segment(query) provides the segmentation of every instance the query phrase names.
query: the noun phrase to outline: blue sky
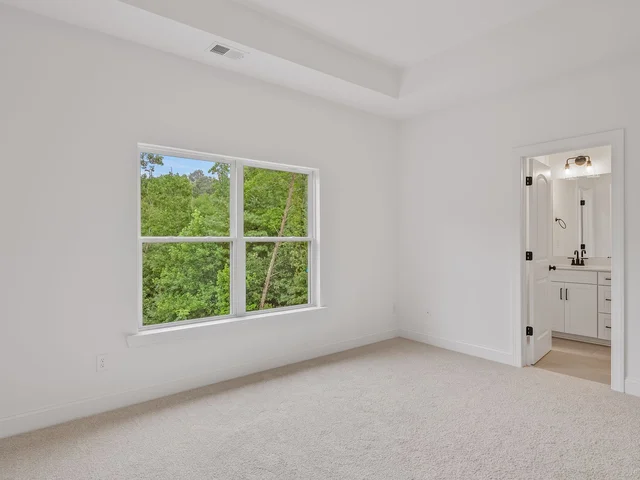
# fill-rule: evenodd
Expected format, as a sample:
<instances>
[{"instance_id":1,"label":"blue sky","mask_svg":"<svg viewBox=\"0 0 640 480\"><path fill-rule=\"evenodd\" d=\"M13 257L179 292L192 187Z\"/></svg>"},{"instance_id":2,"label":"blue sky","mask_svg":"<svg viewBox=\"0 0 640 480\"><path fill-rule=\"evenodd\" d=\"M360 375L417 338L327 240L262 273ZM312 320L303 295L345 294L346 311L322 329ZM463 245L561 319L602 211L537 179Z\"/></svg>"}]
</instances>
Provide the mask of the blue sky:
<instances>
[{"instance_id":1,"label":"blue sky","mask_svg":"<svg viewBox=\"0 0 640 480\"><path fill-rule=\"evenodd\" d=\"M213 162L189 159L177 157L165 156L163 160L164 165L160 166L155 166L154 176L159 176L173 172L174 174L187 175L196 170L201 170L206 174L213 164Z\"/></svg>"}]
</instances>

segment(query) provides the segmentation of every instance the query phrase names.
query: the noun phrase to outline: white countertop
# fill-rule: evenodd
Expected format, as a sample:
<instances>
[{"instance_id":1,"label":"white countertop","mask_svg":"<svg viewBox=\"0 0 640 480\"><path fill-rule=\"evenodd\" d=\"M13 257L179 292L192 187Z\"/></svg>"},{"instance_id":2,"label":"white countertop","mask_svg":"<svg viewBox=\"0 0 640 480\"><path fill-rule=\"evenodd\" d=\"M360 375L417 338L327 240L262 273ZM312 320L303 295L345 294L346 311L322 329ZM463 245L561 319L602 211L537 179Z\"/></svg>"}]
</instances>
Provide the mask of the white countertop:
<instances>
[{"instance_id":1,"label":"white countertop","mask_svg":"<svg viewBox=\"0 0 640 480\"><path fill-rule=\"evenodd\" d=\"M611 272L611 266L593 265L578 266L566 265L562 265L556 264L557 270L579 270L588 271L607 272Z\"/></svg>"}]
</instances>

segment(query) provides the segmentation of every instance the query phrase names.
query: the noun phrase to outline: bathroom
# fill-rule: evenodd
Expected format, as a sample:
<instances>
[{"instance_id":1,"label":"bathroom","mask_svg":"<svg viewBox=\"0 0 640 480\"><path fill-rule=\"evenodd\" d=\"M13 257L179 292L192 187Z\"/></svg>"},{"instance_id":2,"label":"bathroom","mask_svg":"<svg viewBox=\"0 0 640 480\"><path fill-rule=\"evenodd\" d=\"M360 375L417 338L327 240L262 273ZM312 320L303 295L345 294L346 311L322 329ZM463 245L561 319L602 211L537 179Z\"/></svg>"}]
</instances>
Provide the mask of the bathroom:
<instances>
[{"instance_id":1,"label":"bathroom","mask_svg":"<svg viewBox=\"0 0 640 480\"><path fill-rule=\"evenodd\" d=\"M612 208L612 176L611 145L553 154L532 159L540 172L549 179L548 192L550 196L550 226L539 230L549 241L548 276L544 289L535 289L536 301L547 317L546 322L551 328L551 350L534 361L536 367L607 384L611 384L611 358Z\"/></svg>"}]
</instances>

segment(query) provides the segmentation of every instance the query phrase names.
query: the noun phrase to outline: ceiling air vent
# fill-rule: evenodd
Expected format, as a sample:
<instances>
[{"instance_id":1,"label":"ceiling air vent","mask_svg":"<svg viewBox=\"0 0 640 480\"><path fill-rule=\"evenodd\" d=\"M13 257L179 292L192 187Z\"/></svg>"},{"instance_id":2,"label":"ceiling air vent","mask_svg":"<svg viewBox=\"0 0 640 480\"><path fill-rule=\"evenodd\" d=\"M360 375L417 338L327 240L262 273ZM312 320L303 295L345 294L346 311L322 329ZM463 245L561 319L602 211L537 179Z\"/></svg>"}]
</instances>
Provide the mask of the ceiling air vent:
<instances>
[{"instance_id":1,"label":"ceiling air vent","mask_svg":"<svg viewBox=\"0 0 640 480\"><path fill-rule=\"evenodd\" d=\"M209 51L218 55L228 58L236 60L244 58L244 52L218 43L216 43L209 47Z\"/></svg>"}]
</instances>

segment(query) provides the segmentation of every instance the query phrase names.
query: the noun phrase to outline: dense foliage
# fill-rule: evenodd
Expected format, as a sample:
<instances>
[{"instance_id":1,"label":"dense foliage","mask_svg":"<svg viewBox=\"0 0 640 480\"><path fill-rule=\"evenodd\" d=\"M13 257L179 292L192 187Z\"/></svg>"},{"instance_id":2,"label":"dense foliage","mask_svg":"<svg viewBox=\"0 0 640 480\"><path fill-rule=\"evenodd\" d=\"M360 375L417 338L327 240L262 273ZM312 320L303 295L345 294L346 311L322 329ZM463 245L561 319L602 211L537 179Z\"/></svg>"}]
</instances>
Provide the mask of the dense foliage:
<instances>
[{"instance_id":1,"label":"dense foliage","mask_svg":"<svg viewBox=\"0 0 640 480\"><path fill-rule=\"evenodd\" d=\"M224 315L231 313L231 243L179 242L173 243L143 243L143 321L145 325ZM230 166L224 163L198 162L207 170L195 169L187 174L176 174L171 171L157 176L156 170L166 166L163 156L144 153L140 155L141 177L141 236L146 237L197 237L230 235ZM295 173L244 167L244 228L246 237L307 236L307 176ZM248 242L246 250L246 308L250 311L308 303L308 244L304 242Z\"/></svg>"}]
</instances>

